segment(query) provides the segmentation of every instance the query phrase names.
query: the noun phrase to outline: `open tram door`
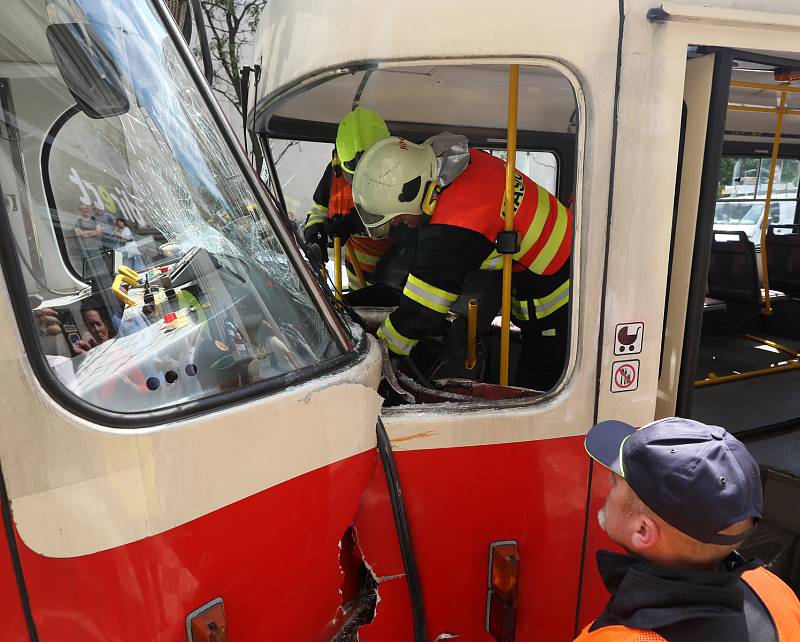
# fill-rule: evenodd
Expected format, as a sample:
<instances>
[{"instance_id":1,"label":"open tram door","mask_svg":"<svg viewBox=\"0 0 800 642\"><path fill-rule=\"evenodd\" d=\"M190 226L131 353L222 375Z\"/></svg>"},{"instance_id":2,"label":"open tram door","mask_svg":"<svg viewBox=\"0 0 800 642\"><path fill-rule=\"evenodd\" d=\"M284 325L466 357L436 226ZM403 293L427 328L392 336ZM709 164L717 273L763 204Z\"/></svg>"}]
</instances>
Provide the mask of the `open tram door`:
<instances>
[{"instance_id":1,"label":"open tram door","mask_svg":"<svg viewBox=\"0 0 800 642\"><path fill-rule=\"evenodd\" d=\"M673 223L671 266L657 417L676 414L723 426L745 442L761 467L765 498L764 519L756 533L741 547L741 554L758 558L800 593L800 525L795 512L800 493L800 470L797 466L799 409L797 404L798 328L797 270L798 266L797 187L800 170L797 137L800 127L796 81L800 58L795 51L761 51L756 37L745 50L733 30L724 40L731 48L689 47L684 118L685 126L680 184ZM781 40L769 42L773 50Z\"/></svg>"}]
</instances>

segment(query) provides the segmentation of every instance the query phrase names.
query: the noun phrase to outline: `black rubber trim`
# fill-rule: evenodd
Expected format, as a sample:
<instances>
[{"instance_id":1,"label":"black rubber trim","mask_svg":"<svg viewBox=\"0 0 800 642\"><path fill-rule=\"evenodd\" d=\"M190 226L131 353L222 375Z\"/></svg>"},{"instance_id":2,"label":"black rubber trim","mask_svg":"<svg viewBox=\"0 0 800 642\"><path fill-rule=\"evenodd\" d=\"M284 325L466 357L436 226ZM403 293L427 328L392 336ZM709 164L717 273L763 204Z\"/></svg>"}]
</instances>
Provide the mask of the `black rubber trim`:
<instances>
[{"instance_id":1,"label":"black rubber trim","mask_svg":"<svg viewBox=\"0 0 800 642\"><path fill-rule=\"evenodd\" d=\"M772 66L778 69L784 69L788 68L793 69L797 68L800 64L797 60L753 52L751 51L713 46L697 46L697 52L700 56L709 53L723 53L732 57L732 59L741 62L751 62L765 65Z\"/></svg>"},{"instance_id":2,"label":"black rubber trim","mask_svg":"<svg viewBox=\"0 0 800 642\"><path fill-rule=\"evenodd\" d=\"M392 447L381 418L379 417L376 424L377 444L386 479L391 502L392 510L412 606L414 634L414 642L427 642L426 631L426 619L421 584L414 554L408 521L406 514L398 475L393 455Z\"/></svg>"},{"instance_id":3,"label":"black rubber trim","mask_svg":"<svg viewBox=\"0 0 800 642\"><path fill-rule=\"evenodd\" d=\"M0 462L0 509L5 533L16 581L30 642L39 642L38 634L33 617L18 548L15 536L9 500L2 470L2 465Z\"/></svg>"},{"instance_id":4,"label":"black rubber trim","mask_svg":"<svg viewBox=\"0 0 800 642\"><path fill-rule=\"evenodd\" d=\"M688 106L683 100L681 121L675 186L668 261L667 280L665 296L660 349L658 379L661 380L664 353L671 286L672 272L674 261L675 236L677 227L681 180L682 180L686 128L688 117Z\"/></svg>"},{"instance_id":5,"label":"black rubber trim","mask_svg":"<svg viewBox=\"0 0 800 642\"><path fill-rule=\"evenodd\" d=\"M64 264L71 276L80 281L84 281L83 275L75 270L70 260L61 222L59 216L49 175L49 163L54 141L56 137L69 120L81 111L80 107L76 104L62 113L55 121L46 135L42 147L40 162L40 168L46 201L48 206L59 250Z\"/></svg>"},{"instance_id":6,"label":"black rubber trim","mask_svg":"<svg viewBox=\"0 0 800 642\"><path fill-rule=\"evenodd\" d=\"M600 318L600 329L604 331L606 304L606 295L609 261L615 176L615 168L619 123L619 103L621 83L621 72L625 17L625 7L624 0L618 0L618 41L617 45L614 99L614 110L610 159L609 189L607 211L606 234L604 256ZM588 528L590 516L593 474L593 461L587 457L589 463L583 537L582 541L578 579L578 593L576 603L573 637L578 636L583 588L583 582L588 544ZM602 337L598 340L596 374L596 387L593 412L594 424L598 421L602 373L603 343Z\"/></svg>"},{"instance_id":7,"label":"black rubber trim","mask_svg":"<svg viewBox=\"0 0 800 642\"><path fill-rule=\"evenodd\" d=\"M710 257L719 173L723 149L723 142L734 55L729 51L721 50L715 55L704 156L690 279L687 303L686 322L682 350L682 356L675 414L682 417L691 417L696 364L698 359L702 318Z\"/></svg>"}]
</instances>

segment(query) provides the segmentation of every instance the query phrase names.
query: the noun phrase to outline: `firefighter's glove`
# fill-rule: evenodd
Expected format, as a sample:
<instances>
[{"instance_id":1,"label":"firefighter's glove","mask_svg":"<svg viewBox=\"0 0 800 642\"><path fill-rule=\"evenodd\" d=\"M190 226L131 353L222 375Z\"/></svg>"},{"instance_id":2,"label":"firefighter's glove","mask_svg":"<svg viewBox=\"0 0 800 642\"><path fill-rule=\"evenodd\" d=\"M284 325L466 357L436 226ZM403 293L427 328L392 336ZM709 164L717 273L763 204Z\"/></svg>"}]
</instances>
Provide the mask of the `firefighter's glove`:
<instances>
[{"instance_id":1,"label":"firefighter's glove","mask_svg":"<svg viewBox=\"0 0 800 642\"><path fill-rule=\"evenodd\" d=\"M320 258L323 264L328 260L327 247L327 235L324 223L316 223L303 229L303 235L306 248L306 252L311 260L311 254L317 254L316 250L309 251L311 246L317 246Z\"/></svg>"},{"instance_id":2,"label":"firefighter's glove","mask_svg":"<svg viewBox=\"0 0 800 642\"><path fill-rule=\"evenodd\" d=\"M358 216L351 213L346 215L335 215L329 220L328 229L328 234L331 239L338 235L341 239L343 245L351 235L360 233L363 229Z\"/></svg>"}]
</instances>

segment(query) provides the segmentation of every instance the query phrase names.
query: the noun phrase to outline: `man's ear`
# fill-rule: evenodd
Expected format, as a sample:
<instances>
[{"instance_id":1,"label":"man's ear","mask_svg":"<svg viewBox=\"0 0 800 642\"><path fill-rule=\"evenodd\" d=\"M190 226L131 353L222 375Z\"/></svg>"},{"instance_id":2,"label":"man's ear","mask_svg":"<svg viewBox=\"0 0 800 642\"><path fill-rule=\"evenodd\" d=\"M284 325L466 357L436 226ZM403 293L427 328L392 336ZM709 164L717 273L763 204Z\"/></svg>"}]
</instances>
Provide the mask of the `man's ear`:
<instances>
[{"instance_id":1,"label":"man's ear","mask_svg":"<svg viewBox=\"0 0 800 642\"><path fill-rule=\"evenodd\" d=\"M659 540L661 536L661 532L660 527L656 521L647 515L641 514L635 515L635 528L631 534L630 539L633 550L643 552L651 549Z\"/></svg>"}]
</instances>

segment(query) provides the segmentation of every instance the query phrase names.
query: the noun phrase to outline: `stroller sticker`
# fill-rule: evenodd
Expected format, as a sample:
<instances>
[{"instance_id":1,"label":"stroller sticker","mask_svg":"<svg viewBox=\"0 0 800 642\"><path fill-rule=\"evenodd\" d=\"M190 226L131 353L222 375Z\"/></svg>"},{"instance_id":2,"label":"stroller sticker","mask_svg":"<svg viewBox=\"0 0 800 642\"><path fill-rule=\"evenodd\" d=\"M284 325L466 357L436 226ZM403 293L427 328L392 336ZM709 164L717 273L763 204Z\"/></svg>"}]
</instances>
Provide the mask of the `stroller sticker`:
<instances>
[{"instance_id":1,"label":"stroller sticker","mask_svg":"<svg viewBox=\"0 0 800 642\"><path fill-rule=\"evenodd\" d=\"M614 354L619 356L637 354L642 351L644 328L644 322L635 322L629 323L617 324L615 332L615 343Z\"/></svg>"}]
</instances>

